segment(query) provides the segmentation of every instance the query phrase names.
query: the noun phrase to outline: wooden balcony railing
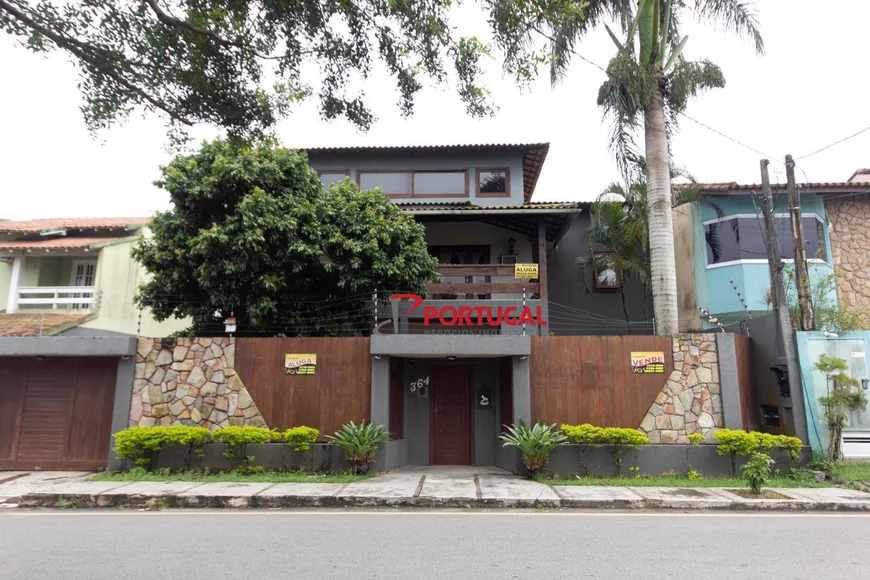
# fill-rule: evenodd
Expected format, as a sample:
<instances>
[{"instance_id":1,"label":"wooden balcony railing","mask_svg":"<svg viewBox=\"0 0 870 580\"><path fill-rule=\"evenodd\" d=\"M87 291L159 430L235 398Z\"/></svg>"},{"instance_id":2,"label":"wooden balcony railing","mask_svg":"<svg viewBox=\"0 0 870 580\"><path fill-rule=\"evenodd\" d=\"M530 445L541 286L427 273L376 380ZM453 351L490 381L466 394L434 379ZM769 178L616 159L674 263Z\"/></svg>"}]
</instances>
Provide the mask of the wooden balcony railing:
<instances>
[{"instance_id":1,"label":"wooden balcony railing","mask_svg":"<svg viewBox=\"0 0 870 580\"><path fill-rule=\"evenodd\" d=\"M430 296L439 295L472 295L520 293L525 292L529 295L540 293L540 285L537 281L533 282L515 279L514 274L514 265L489 264L473 265L456 265L440 264L435 268L442 278L454 279L453 281L433 283L426 286ZM511 278L510 280L498 281L492 281L493 277Z\"/></svg>"}]
</instances>

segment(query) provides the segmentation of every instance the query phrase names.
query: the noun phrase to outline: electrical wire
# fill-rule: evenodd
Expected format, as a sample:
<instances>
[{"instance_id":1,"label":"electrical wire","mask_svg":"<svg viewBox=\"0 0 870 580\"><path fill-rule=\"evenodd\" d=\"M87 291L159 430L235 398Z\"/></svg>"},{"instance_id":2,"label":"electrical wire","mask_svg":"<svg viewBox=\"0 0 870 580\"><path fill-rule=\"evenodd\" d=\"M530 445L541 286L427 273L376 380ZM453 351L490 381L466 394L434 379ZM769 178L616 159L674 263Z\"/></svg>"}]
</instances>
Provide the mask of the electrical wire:
<instances>
[{"instance_id":1,"label":"electrical wire","mask_svg":"<svg viewBox=\"0 0 870 580\"><path fill-rule=\"evenodd\" d=\"M808 158L813 156L842 143L858 136L870 130L870 124L868 126L852 134L833 142L810 153L800 156L794 158L795 161Z\"/></svg>"}]
</instances>

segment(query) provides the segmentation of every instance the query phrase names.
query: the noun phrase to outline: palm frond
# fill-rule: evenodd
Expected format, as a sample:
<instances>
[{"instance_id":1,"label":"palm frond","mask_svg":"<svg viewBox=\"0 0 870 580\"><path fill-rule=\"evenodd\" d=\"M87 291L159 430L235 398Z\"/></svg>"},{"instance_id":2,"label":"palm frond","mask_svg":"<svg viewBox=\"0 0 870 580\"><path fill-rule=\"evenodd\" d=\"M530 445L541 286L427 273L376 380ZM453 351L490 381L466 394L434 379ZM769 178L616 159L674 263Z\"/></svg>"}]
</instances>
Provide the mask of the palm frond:
<instances>
[{"instance_id":1,"label":"palm frond","mask_svg":"<svg viewBox=\"0 0 870 580\"><path fill-rule=\"evenodd\" d=\"M699 18L715 23L721 24L727 32L733 32L741 36L747 37L754 42L755 48L758 54L764 54L764 42L760 32L756 11L751 4L738 0L694 0L695 11Z\"/></svg>"},{"instance_id":2,"label":"palm frond","mask_svg":"<svg viewBox=\"0 0 870 580\"><path fill-rule=\"evenodd\" d=\"M719 66L707 60L691 62L680 59L674 67L673 71L668 77L665 98L665 103L671 113L675 115L684 111L690 98L705 90L712 88L720 88L725 86L724 76Z\"/></svg>"}]
</instances>

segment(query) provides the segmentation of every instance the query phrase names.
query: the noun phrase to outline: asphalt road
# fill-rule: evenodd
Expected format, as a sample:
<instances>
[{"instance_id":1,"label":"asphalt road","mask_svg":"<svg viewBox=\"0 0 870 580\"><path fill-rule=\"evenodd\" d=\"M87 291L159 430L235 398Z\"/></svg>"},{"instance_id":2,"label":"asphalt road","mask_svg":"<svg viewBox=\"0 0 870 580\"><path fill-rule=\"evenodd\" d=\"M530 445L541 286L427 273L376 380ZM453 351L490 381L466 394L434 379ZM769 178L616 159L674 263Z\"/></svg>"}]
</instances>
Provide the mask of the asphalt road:
<instances>
[{"instance_id":1,"label":"asphalt road","mask_svg":"<svg viewBox=\"0 0 870 580\"><path fill-rule=\"evenodd\" d=\"M614 513L610 512L322 512L191 511L183 512L0 512L0 578L20 580L215 580L448 579L501 580L519 578L536 580L701 578L705 580L798 579L861 579L870 577L870 516L860 515Z\"/></svg>"}]
</instances>

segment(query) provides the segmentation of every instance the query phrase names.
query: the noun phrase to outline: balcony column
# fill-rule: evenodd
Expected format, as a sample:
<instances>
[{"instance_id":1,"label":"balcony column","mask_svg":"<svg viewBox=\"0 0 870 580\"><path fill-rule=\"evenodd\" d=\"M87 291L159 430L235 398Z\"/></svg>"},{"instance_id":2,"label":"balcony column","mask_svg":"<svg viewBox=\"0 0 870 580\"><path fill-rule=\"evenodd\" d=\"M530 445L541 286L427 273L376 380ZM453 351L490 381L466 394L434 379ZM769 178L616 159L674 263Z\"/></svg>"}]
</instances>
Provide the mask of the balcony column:
<instances>
[{"instance_id":1,"label":"balcony column","mask_svg":"<svg viewBox=\"0 0 870 580\"><path fill-rule=\"evenodd\" d=\"M546 227L544 221L540 220L537 224L537 246L540 292L540 298L543 302L548 300L547 254L547 250Z\"/></svg>"},{"instance_id":2,"label":"balcony column","mask_svg":"<svg viewBox=\"0 0 870 580\"><path fill-rule=\"evenodd\" d=\"M20 283L23 272L26 256L15 256L13 262L6 308L6 313L11 314L17 311Z\"/></svg>"}]
</instances>

